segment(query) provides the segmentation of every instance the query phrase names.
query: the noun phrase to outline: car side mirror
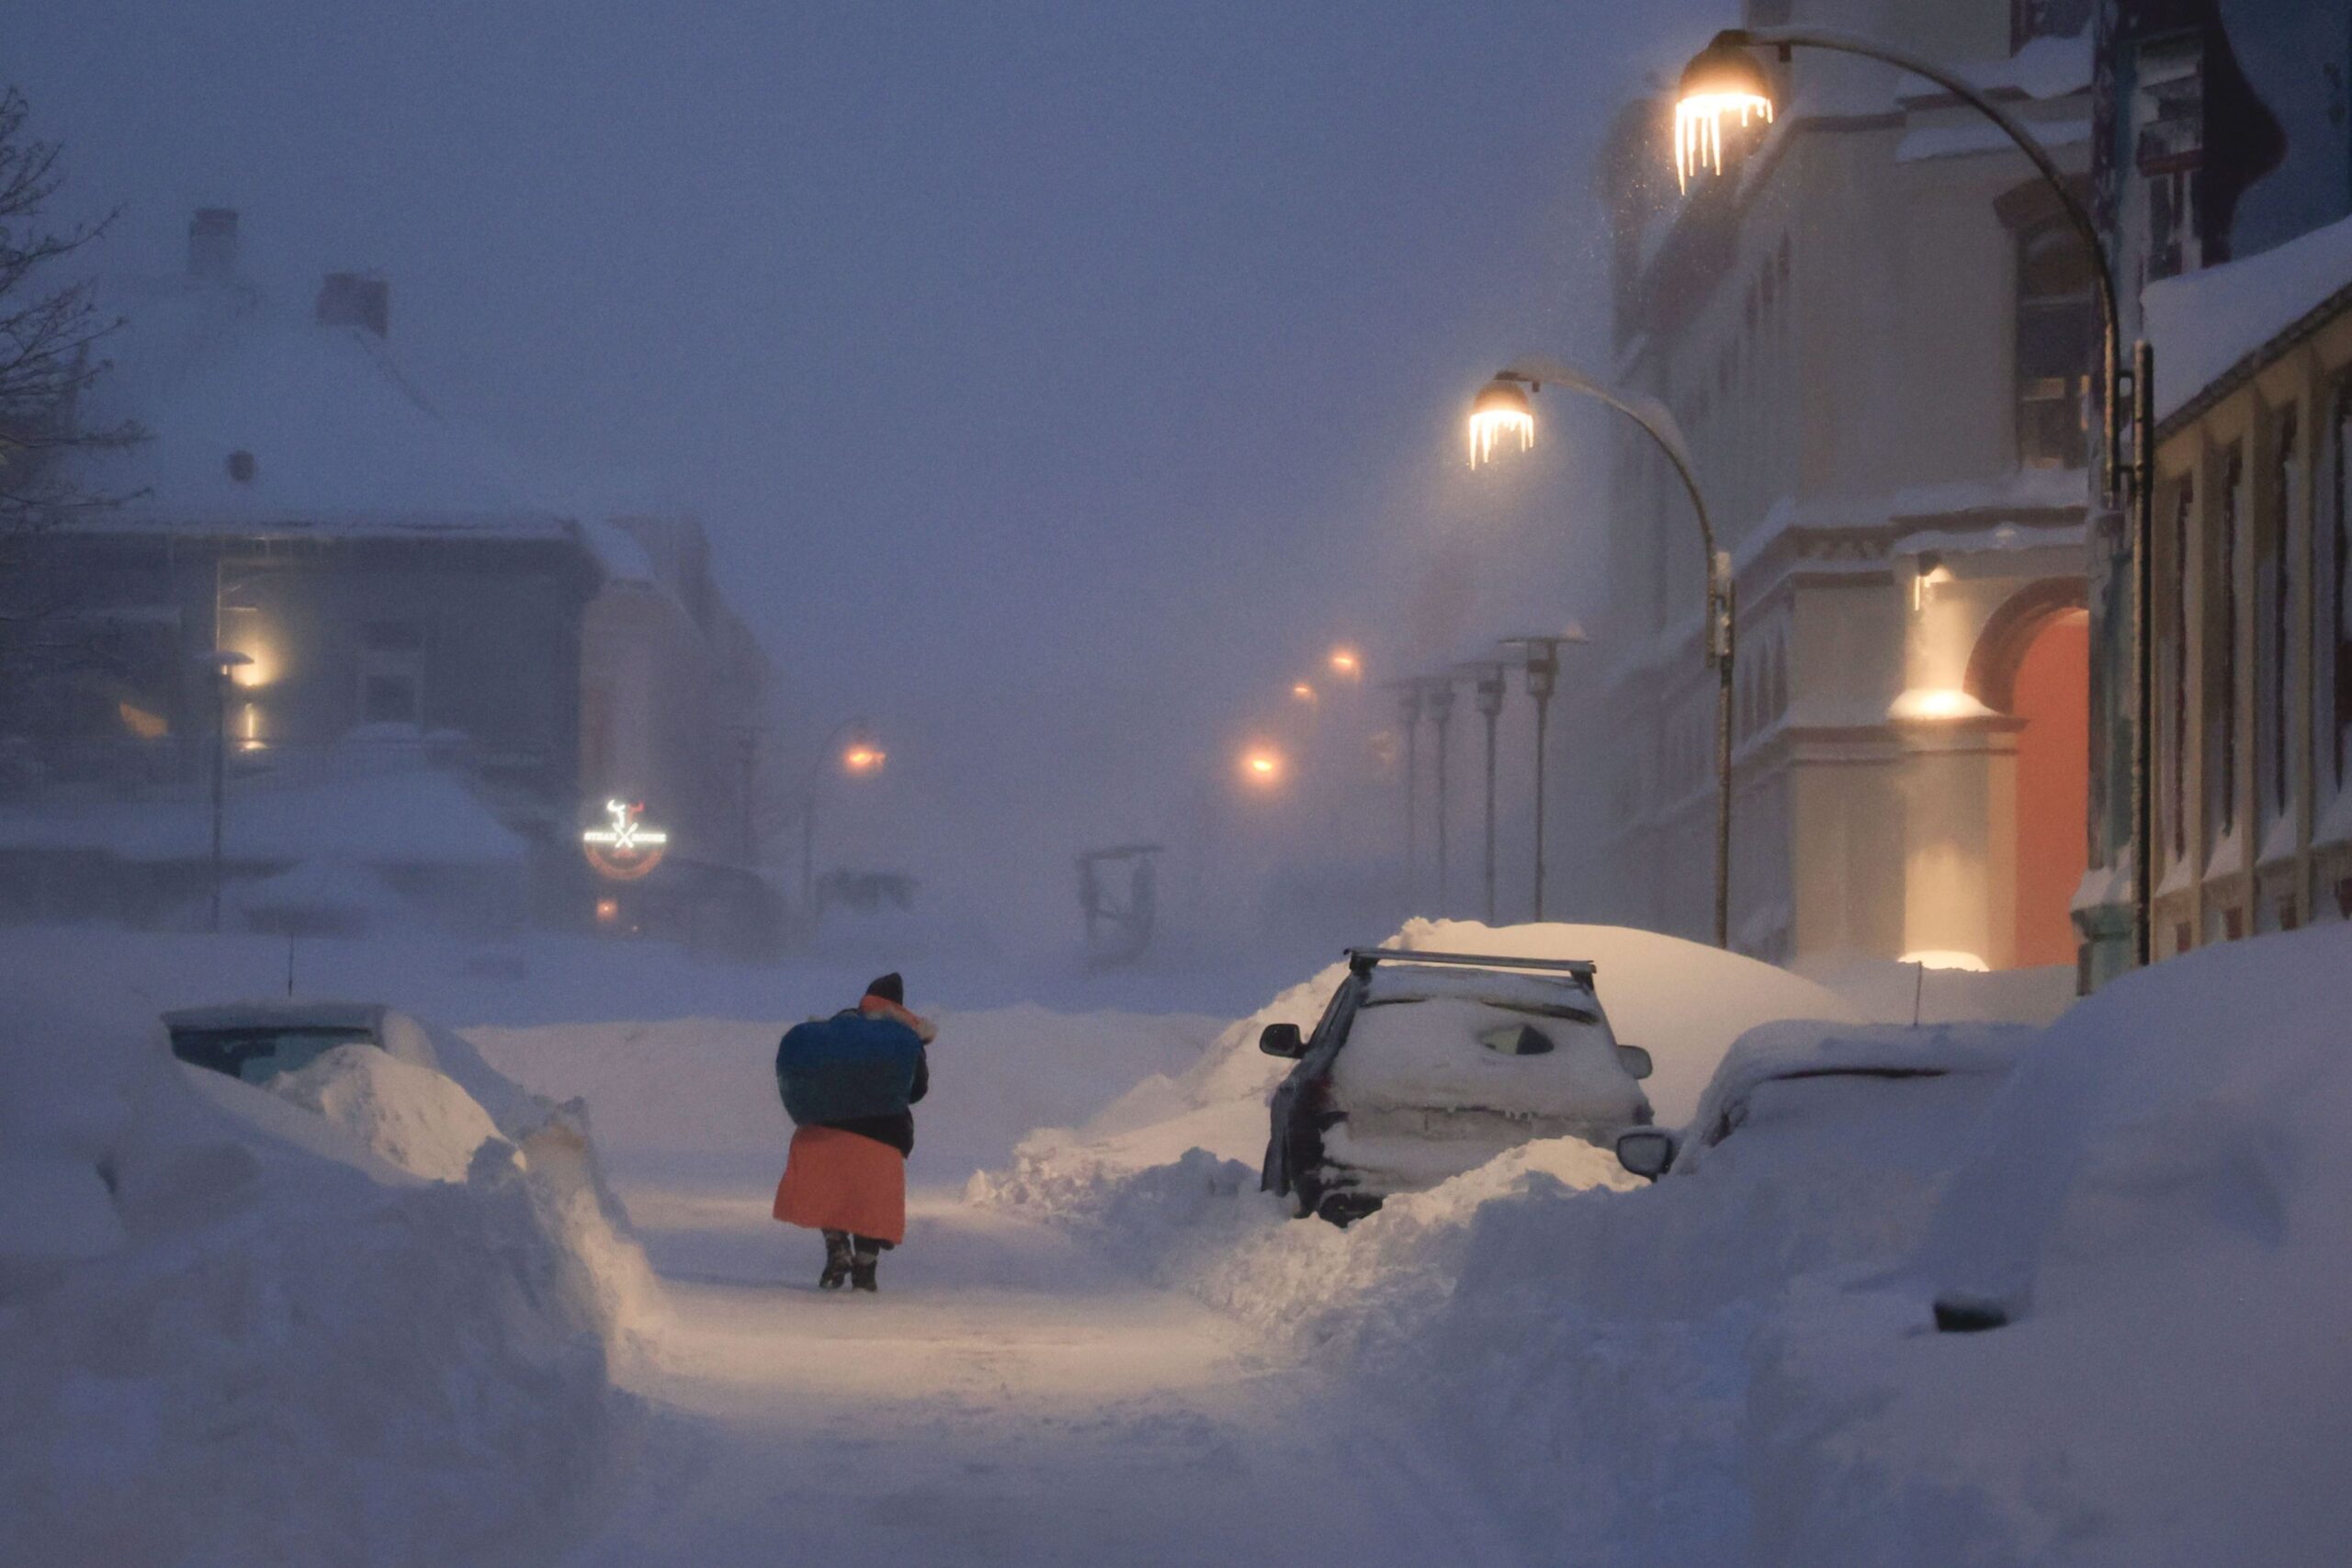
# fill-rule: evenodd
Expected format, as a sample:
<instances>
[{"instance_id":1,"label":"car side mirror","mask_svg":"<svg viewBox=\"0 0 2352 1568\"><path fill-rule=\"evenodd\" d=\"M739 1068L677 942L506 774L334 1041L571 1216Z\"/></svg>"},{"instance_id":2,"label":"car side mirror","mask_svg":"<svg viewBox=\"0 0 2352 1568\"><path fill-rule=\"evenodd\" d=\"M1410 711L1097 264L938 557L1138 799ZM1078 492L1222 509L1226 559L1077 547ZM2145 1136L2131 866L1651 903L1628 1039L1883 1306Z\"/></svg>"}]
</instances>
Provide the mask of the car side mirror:
<instances>
[{"instance_id":1,"label":"car side mirror","mask_svg":"<svg viewBox=\"0 0 2352 1568\"><path fill-rule=\"evenodd\" d=\"M1636 1045L1619 1043L1616 1048L1619 1060L1630 1077L1637 1080L1645 1080L1653 1075L1654 1061L1650 1052L1645 1048Z\"/></svg>"},{"instance_id":2,"label":"car side mirror","mask_svg":"<svg viewBox=\"0 0 2352 1568\"><path fill-rule=\"evenodd\" d=\"M1671 1165L1677 1149L1676 1139L1671 1133L1654 1128L1634 1128L1620 1133L1615 1142L1615 1150L1622 1167L1633 1174L1656 1181Z\"/></svg>"},{"instance_id":3,"label":"car side mirror","mask_svg":"<svg viewBox=\"0 0 2352 1568\"><path fill-rule=\"evenodd\" d=\"M1261 1032L1259 1043L1260 1050L1267 1055L1296 1060L1305 1055L1305 1042L1299 1025L1285 1022L1267 1024Z\"/></svg>"}]
</instances>

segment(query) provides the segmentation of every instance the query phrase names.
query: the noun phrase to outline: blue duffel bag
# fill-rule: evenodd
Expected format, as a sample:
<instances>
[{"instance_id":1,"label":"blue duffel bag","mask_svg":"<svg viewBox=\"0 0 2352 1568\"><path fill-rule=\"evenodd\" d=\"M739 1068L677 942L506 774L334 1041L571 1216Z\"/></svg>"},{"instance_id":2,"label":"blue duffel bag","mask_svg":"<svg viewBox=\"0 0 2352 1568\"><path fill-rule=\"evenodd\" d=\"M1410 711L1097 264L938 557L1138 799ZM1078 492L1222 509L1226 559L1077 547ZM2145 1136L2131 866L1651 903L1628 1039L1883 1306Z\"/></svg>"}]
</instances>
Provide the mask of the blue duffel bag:
<instances>
[{"instance_id":1,"label":"blue duffel bag","mask_svg":"<svg viewBox=\"0 0 2352 1568\"><path fill-rule=\"evenodd\" d=\"M776 1055L775 1072L786 1111L796 1127L898 1114L908 1111L924 1046L915 1030L891 1017L870 1015L853 1008L828 1018L797 1023L782 1037Z\"/></svg>"}]
</instances>

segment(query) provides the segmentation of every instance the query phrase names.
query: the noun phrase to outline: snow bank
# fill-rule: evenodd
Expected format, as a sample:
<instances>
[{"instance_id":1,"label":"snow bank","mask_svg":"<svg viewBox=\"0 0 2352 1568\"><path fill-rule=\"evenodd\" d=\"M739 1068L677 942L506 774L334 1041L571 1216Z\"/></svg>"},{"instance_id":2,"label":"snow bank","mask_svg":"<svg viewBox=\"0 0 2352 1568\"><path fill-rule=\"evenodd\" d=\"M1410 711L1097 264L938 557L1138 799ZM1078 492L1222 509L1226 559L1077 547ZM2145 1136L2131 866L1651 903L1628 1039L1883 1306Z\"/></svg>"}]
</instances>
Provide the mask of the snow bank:
<instances>
[{"instance_id":1,"label":"snow bank","mask_svg":"<svg viewBox=\"0 0 2352 1568\"><path fill-rule=\"evenodd\" d=\"M1758 1416L1758 1558L1860 1564L2061 1562L2144 1565L2341 1562L2352 1539L2352 1501L2340 1478L2352 1441L2352 1352L2335 1311L2352 1278L2352 1055L2346 1053L2342 976L2352 970L2352 929L2337 927L2203 950L2120 980L2069 1012L2019 1068L1987 1120L1993 1135L1955 1178L1910 1270L1890 1287L1853 1293L1819 1292L1766 1346ZM2022 1315L2007 1328L1968 1336L1926 1333L1928 1299L1946 1291L2007 1302Z\"/></svg>"},{"instance_id":2,"label":"snow bank","mask_svg":"<svg viewBox=\"0 0 2352 1568\"><path fill-rule=\"evenodd\" d=\"M442 1181L464 1181L477 1154L486 1145L499 1145L498 1153L511 1153L487 1111L448 1077L399 1059L374 1044L353 1044L328 1051L299 1071L278 1075L266 1083L266 1092L321 1115L349 1131L379 1156L413 1174Z\"/></svg>"},{"instance_id":3,"label":"snow bank","mask_svg":"<svg viewBox=\"0 0 2352 1568\"><path fill-rule=\"evenodd\" d=\"M378 1062L321 1064L285 1097L175 1063L153 1015L120 995L51 992L13 980L0 1037L0 1397L18 1438L0 1449L0 1516L7 1518L11 1554L28 1562L390 1563L542 1560L603 1472L618 1414L607 1378L612 1311L597 1282L613 1259L583 1256L556 1220L589 1189L495 1132L487 1111L439 1075L364 1046ZM419 1175L369 1146L369 1140L440 1178ZM478 1135L476 1156L453 1172L457 1150Z\"/></svg>"},{"instance_id":4,"label":"snow bank","mask_svg":"<svg viewBox=\"0 0 2352 1568\"><path fill-rule=\"evenodd\" d=\"M2156 352L2155 415L2161 422L2192 400L2217 379L2352 285L2352 218L2321 227L2256 255L2147 284L2142 293L2144 331Z\"/></svg>"}]
</instances>

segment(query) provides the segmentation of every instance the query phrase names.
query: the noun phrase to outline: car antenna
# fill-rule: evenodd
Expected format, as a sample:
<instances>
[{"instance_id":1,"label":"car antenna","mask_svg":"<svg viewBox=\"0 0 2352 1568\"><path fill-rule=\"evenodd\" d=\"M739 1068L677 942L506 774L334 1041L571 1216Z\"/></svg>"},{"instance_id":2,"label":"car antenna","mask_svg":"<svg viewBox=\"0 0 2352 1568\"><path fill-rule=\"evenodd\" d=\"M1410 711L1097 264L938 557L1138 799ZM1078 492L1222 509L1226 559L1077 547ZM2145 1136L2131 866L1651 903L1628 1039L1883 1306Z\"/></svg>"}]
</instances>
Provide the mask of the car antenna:
<instances>
[{"instance_id":1,"label":"car antenna","mask_svg":"<svg viewBox=\"0 0 2352 1568\"><path fill-rule=\"evenodd\" d=\"M295 953L297 938L289 932L288 939L286 974L286 995L290 1000L295 995Z\"/></svg>"}]
</instances>

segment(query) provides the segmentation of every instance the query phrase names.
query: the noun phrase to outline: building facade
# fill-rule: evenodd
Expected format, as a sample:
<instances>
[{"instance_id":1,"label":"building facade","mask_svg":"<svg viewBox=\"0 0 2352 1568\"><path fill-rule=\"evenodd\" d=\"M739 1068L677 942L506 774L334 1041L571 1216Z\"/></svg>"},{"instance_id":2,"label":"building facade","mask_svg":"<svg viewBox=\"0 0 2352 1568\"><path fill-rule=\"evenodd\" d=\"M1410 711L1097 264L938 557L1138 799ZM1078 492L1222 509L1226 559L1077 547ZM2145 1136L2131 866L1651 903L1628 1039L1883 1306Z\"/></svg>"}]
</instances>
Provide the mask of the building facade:
<instances>
[{"instance_id":1,"label":"building facade","mask_svg":"<svg viewBox=\"0 0 2352 1568\"><path fill-rule=\"evenodd\" d=\"M635 894L695 916L652 925L773 936L739 828L750 783L737 740L773 695L768 662L715 589L700 528L689 520L608 522L575 498L581 489L532 469L435 413L407 380L390 349L390 287L368 275L330 274L308 312L286 310L239 276L232 212L198 214L185 276L109 288L127 322L85 418L137 420L151 434L132 450L96 460L86 487L127 499L56 521L15 541L0 687L0 843L43 919L89 914L166 923L185 917L188 885L209 880L209 838L189 807L207 793L216 739L224 740L224 870L231 878L391 891L427 906L435 849L468 845L463 922L609 925L612 900L582 854L582 836L621 792L669 827L680 854ZM115 806L189 827L147 844L165 863L99 864ZM357 790L372 804L336 830L316 803ZM55 867L42 858L51 843L85 859ZM516 885L503 897L481 891L493 874ZM290 820L322 824L301 835L277 830ZM388 782L407 777L413 811Z\"/></svg>"},{"instance_id":2,"label":"building facade","mask_svg":"<svg viewBox=\"0 0 2352 1568\"><path fill-rule=\"evenodd\" d=\"M2346 130L2346 82L2352 73L2352 5L2335 0L2267 8L2197 0L2109 0L2098 16L2099 103L2096 190L2132 335L2153 347L2154 429L2150 561L2149 952L2157 960L2208 943L2352 915L2352 615L2346 443L2352 434L2352 141ZM2101 701L2094 729L2098 798L2093 867L2079 910L2096 980L2121 972L2134 960L2133 849L2137 721L2133 531L2120 517L2102 542L2095 629Z\"/></svg>"},{"instance_id":3,"label":"building facade","mask_svg":"<svg viewBox=\"0 0 2352 1568\"><path fill-rule=\"evenodd\" d=\"M1688 438L1723 547L1733 554L1738 596L1731 938L1744 952L1804 965L1919 954L1994 967L2074 963L2068 908L2085 863L2086 389L2095 337L2090 263L2032 165L1974 111L1921 83L1861 61L1802 52L1781 71L1779 118L1736 144L1724 173L1677 188L1665 101L1630 108L1604 154L1600 183L1615 225L1614 376L1670 408ZM1639 743L1620 748L1607 794L1613 879L1639 923L1703 936L1710 910L1715 682L1700 642L1706 570L1687 504L1656 449L1628 428L1611 475L1608 711ZM2068 169L2088 168L2092 52L2081 7L1986 0L1752 0L1740 18L1752 26L1798 21L1866 33L1958 64L2023 118Z\"/></svg>"}]
</instances>

